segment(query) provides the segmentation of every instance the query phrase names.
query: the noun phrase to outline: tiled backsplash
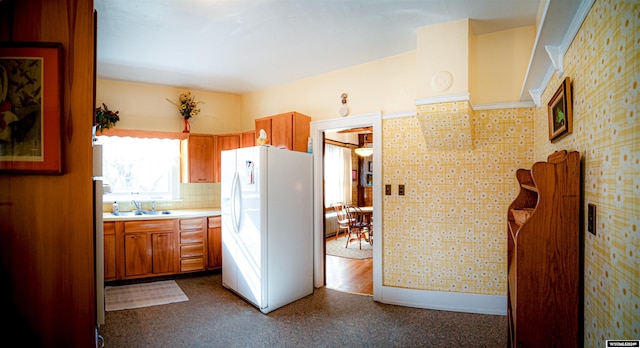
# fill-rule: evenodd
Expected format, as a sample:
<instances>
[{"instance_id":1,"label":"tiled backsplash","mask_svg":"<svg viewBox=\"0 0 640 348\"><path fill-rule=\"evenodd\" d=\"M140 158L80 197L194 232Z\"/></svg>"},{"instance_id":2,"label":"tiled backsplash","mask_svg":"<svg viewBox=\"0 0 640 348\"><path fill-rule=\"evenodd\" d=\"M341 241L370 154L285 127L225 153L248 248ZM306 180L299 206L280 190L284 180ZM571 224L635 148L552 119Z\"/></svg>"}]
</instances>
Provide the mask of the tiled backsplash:
<instances>
[{"instance_id":1,"label":"tiled backsplash","mask_svg":"<svg viewBox=\"0 0 640 348\"><path fill-rule=\"evenodd\" d=\"M195 184L181 184L180 190L182 201L161 202L163 201L156 202L155 207L156 210L198 209L209 208L220 208L220 183L197 183ZM120 211L130 211L136 209L130 201L118 201ZM105 202L103 206L103 212L111 212L113 202ZM141 208L151 210L151 202L143 201Z\"/></svg>"}]
</instances>

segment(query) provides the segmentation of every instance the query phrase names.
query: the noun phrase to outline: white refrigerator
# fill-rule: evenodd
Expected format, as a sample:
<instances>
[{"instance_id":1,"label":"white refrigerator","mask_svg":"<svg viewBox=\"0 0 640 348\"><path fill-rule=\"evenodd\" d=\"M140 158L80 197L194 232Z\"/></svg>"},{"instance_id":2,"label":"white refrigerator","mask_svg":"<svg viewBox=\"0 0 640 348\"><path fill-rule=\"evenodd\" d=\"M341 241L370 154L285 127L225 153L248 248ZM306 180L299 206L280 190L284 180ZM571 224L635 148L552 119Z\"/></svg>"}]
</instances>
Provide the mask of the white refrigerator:
<instances>
[{"instance_id":1,"label":"white refrigerator","mask_svg":"<svg viewBox=\"0 0 640 348\"><path fill-rule=\"evenodd\" d=\"M93 203L94 215L93 223L94 237L95 271L96 317L96 328L104 324L105 320L104 276L104 242L103 219L103 187L102 156L102 144L97 143L97 138L95 137L96 127L92 127L92 158Z\"/></svg>"},{"instance_id":2,"label":"white refrigerator","mask_svg":"<svg viewBox=\"0 0 640 348\"><path fill-rule=\"evenodd\" d=\"M257 146L221 152L221 204L222 226L222 284L254 305L265 314L313 293L312 162L312 155L268 146Z\"/></svg>"}]
</instances>

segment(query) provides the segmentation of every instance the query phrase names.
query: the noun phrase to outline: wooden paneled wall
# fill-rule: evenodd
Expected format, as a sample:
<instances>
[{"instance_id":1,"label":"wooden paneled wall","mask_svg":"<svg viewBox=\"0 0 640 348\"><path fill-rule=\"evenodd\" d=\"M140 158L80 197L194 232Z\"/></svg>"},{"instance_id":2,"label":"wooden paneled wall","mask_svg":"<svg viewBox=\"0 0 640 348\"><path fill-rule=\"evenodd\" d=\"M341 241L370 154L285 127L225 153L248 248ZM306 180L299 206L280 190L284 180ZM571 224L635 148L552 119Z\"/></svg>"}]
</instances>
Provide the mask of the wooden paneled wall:
<instances>
[{"instance_id":1,"label":"wooden paneled wall","mask_svg":"<svg viewBox=\"0 0 640 348\"><path fill-rule=\"evenodd\" d=\"M59 42L63 44L63 104L61 114L64 174L59 176L0 174L0 317L3 323L0 330L4 339L17 339L20 346L95 347L95 311L94 250L91 167L91 126L93 122L94 60L94 5L92 0L1 0L0 5L0 41Z\"/></svg>"}]
</instances>

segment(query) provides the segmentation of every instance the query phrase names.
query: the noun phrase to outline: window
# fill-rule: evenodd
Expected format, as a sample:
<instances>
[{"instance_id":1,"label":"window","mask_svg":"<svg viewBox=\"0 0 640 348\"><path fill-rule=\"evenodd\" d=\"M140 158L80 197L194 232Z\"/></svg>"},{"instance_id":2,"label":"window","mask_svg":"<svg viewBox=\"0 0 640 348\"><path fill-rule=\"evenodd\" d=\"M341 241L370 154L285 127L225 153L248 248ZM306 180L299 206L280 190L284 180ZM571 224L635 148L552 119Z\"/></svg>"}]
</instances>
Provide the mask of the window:
<instances>
[{"instance_id":1,"label":"window","mask_svg":"<svg viewBox=\"0 0 640 348\"><path fill-rule=\"evenodd\" d=\"M111 186L111 191L103 196L103 201L132 200L180 200L180 140L174 139L138 138L110 136L99 136L98 140L103 146L103 183Z\"/></svg>"},{"instance_id":2,"label":"window","mask_svg":"<svg viewBox=\"0 0 640 348\"><path fill-rule=\"evenodd\" d=\"M351 202L351 193L352 189L351 182L351 172L352 168L351 163L351 151L348 147L343 147L330 144L325 144L324 172L324 177L325 183L324 187L325 193L325 203L326 207L331 207L336 202Z\"/></svg>"}]
</instances>

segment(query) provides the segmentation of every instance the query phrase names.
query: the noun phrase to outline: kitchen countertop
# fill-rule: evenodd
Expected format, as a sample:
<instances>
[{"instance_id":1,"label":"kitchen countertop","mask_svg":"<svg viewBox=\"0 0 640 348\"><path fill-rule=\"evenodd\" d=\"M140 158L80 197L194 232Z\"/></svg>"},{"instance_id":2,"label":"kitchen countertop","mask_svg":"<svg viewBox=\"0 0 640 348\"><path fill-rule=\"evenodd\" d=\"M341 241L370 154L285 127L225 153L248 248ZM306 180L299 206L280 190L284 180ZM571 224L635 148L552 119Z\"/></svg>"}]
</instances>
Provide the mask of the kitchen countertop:
<instances>
[{"instance_id":1,"label":"kitchen countertop","mask_svg":"<svg viewBox=\"0 0 640 348\"><path fill-rule=\"evenodd\" d=\"M219 208L209 208L207 209L182 209L170 210L168 214L162 214L163 211L158 211L158 213L154 215L145 214L141 215L134 215L133 212L123 212L119 215L115 215L109 212L103 212L103 222L114 221L139 220L175 219L178 218L191 218L195 217L218 216L222 214Z\"/></svg>"}]
</instances>

